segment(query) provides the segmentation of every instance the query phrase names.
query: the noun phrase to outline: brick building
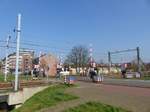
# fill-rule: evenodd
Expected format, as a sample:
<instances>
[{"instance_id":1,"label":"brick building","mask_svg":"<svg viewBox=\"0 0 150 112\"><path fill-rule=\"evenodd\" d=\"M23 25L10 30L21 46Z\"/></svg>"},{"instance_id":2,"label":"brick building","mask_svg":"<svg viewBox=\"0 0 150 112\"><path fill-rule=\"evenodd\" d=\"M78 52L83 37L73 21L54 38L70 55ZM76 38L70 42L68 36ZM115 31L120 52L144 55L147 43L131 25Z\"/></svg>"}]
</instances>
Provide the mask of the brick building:
<instances>
[{"instance_id":1,"label":"brick building","mask_svg":"<svg viewBox=\"0 0 150 112\"><path fill-rule=\"evenodd\" d=\"M44 69L46 75L53 76L57 75L56 74L57 64L58 63L57 59L54 55L48 54L46 55L42 55L39 59L39 63L40 69Z\"/></svg>"}]
</instances>

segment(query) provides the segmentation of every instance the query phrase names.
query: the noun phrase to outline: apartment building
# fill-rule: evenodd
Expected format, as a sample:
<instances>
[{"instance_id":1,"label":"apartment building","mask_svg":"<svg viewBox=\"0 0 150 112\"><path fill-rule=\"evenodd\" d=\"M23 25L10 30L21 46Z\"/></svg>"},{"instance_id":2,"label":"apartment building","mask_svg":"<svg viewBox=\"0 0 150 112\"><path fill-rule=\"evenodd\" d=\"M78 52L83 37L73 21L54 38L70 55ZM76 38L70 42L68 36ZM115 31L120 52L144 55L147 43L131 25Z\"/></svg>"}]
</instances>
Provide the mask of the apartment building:
<instances>
[{"instance_id":1,"label":"apartment building","mask_svg":"<svg viewBox=\"0 0 150 112\"><path fill-rule=\"evenodd\" d=\"M34 57L34 51L30 50L20 50L19 57L19 72L21 73L25 73L31 71L33 66L32 63L32 61ZM8 55L7 68L7 72L13 72L11 73L15 72L16 64L16 53L11 53L13 54ZM3 61L3 73L5 70L5 58Z\"/></svg>"}]
</instances>

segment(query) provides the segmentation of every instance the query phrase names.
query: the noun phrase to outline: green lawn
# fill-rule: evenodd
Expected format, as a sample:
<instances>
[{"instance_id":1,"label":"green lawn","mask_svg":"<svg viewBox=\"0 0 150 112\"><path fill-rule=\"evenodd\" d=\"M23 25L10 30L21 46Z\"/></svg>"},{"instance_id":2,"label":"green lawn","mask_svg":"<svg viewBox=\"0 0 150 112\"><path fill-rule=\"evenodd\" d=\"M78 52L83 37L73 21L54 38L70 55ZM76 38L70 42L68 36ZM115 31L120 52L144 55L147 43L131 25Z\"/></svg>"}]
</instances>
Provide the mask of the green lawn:
<instances>
[{"instance_id":1,"label":"green lawn","mask_svg":"<svg viewBox=\"0 0 150 112\"><path fill-rule=\"evenodd\" d=\"M144 77L140 78L143 80L150 80L150 76L146 76Z\"/></svg>"},{"instance_id":2,"label":"green lawn","mask_svg":"<svg viewBox=\"0 0 150 112\"><path fill-rule=\"evenodd\" d=\"M114 107L109 105L102 104L97 102L88 102L88 103L77 106L78 107L71 108L67 110L63 111L64 112L131 112L126 110L125 110L121 108Z\"/></svg>"},{"instance_id":3,"label":"green lawn","mask_svg":"<svg viewBox=\"0 0 150 112\"><path fill-rule=\"evenodd\" d=\"M11 82L11 81L15 80L15 75L13 74L8 74L7 77L7 82ZM19 79L22 80L31 80L32 79L30 75L28 76L23 75L19 75ZM0 82L4 82L4 74L0 73Z\"/></svg>"},{"instance_id":4,"label":"green lawn","mask_svg":"<svg viewBox=\"0 0 150 112\"><path fill-rule=\"evenodd\" d=\"M34 112L41 109L49 107L55 105L60 102L65 101L72 100L78 98L78 97L68 94L64 92L67 87L68 89L68 86L66 85L56 85L58 86L53 86L46 89L36 94L24 103L21 107L17 109L12 111L13 112Z\"/></svg>"},{"instance_id":5,"label":"green lawn","mask_svg":"<svg viewBox=\"0 0 150 112\"><path fill-rule=\"evenodd\" d=\"M4 81L4 77L0 72L0 82Z\"/></svg>"},{"instance_id":6,"label":"green lawn","mask_svg":"<svg viewBox=\"0 0 150 112\"><path fill-rule=\"evenodd\" d=\"M7 77L7 82L9 82L15 79L15 76L11 74L8 74ZM0 82L4 82L4 74L1 73L0 76Z\"/></svg>"}]
</instances>

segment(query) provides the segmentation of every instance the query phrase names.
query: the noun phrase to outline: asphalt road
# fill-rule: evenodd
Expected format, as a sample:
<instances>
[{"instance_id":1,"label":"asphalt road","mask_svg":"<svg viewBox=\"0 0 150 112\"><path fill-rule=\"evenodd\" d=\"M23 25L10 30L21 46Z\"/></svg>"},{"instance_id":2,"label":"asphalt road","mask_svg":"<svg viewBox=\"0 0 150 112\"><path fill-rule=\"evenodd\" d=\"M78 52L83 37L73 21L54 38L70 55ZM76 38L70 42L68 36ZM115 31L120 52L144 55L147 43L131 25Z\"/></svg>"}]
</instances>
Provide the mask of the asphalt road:
<instances>
[{"instance_id":1,"label":"asphalt road","mask_svg":"<svg viewBox=\"0 0 150 112\"><path fill-rule=\"evenodd\" d=\"M103 84L114 85L129 86L133 87L137 87L150 88L150 80L146 80L134 79L116 79L105 77L104 76L104 81L102 82ZM81 81L90 82L91 82L91 79L86 77L77 77L77 80Z\"/></svg>"},{"instance_id":2,"label":"asphalt road","mask_svg":"<svg viewBox=\"0 0 150 112\"><path fill-rule=\"evenodd\" d=\"M131 86L135 87L139 87L150 88L150 80L146 80L132 79L117 79L105 78L103 82L103 84L107 84L118 85Z\"/></svg>"}]
</instances>

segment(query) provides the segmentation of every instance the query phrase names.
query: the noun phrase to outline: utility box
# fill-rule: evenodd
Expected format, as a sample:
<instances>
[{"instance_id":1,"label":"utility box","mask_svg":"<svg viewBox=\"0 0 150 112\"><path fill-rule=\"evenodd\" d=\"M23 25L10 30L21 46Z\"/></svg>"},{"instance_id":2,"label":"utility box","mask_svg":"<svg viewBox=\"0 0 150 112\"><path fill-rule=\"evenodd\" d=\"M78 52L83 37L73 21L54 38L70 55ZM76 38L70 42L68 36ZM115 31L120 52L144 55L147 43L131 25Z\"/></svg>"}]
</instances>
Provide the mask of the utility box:
<instances>
[{"instance_id":1,"label":"utility box","mask_svg":"<svg viewBox=\"0 0 150 112\"><path fill-rule=\"evenodd\" d=\"M141 74L137 72L135 74L136 79L137 78L141 78Z\"/></svg>"}]
</instances>

